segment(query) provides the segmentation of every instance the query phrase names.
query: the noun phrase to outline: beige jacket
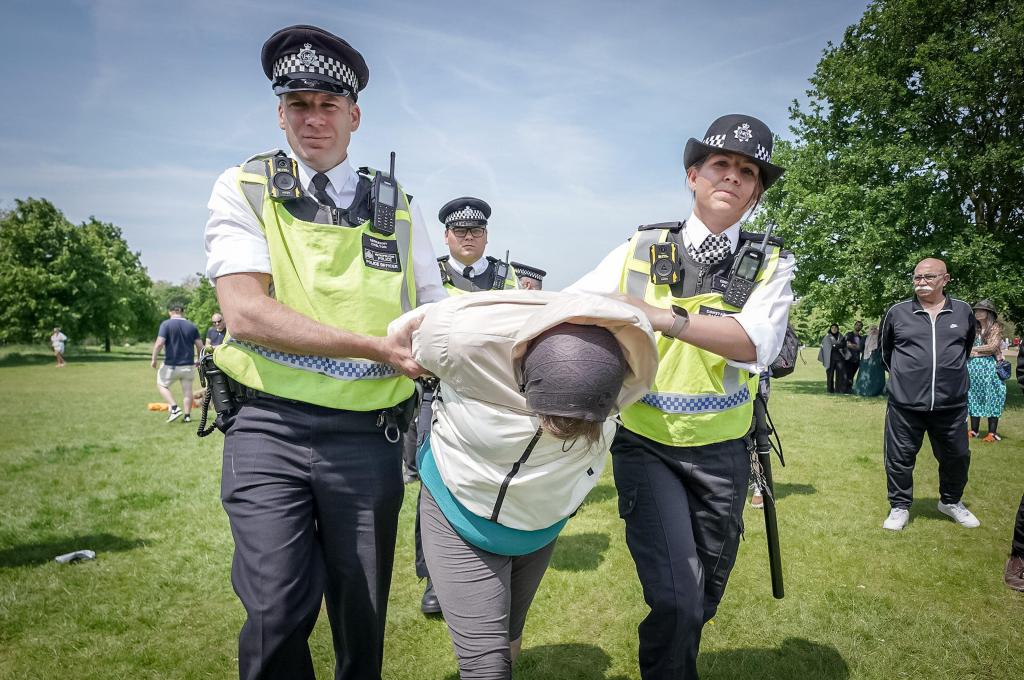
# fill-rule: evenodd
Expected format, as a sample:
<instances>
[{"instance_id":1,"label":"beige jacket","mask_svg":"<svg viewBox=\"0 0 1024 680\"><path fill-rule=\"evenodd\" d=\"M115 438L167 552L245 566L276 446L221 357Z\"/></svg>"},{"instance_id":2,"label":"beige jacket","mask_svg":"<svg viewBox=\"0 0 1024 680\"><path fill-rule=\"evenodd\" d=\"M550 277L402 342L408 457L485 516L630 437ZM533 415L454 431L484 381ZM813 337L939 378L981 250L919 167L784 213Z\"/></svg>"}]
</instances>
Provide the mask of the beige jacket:
<instances>
[{"instance_id":1,"label":"beige jacket","mask_svg":"<svg viewBox=\"0 0 1024 680\"><path fill-rule=\"evenodd\" d=\"M497 512L497 522L521 530L543 529L572 514L595 485L603 469L615 427L612 416L647 393L657 371L657 347L650 324L643 312L625 303L592 294L524 290L483 292L453 298L414 310L396 322L396 327L409 317L424 314L424 321L413 337L413 355L420 364L441 380L440 398L435 401L430 443L439 472L450 492L473 513L489 519ZM564 442L543 433L527 459L516 467L539 427L539 419L527 409L524 395L520 394L521 361L530 340L546 330L563 322L600 325L609 329L619 341L630 369L599 441L592 445L582 441ZM501 487L508 487L499 505Z\"/></svg>"}]
</instances>

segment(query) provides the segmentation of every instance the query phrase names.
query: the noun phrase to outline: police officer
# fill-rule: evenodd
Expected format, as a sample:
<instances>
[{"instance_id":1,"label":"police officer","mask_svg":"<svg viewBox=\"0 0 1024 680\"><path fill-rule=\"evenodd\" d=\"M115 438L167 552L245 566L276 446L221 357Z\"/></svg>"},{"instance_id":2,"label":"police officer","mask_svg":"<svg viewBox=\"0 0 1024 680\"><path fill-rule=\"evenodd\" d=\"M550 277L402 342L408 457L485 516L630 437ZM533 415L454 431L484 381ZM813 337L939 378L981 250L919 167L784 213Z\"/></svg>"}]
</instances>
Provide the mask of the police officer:
<instances>
[{"instance_id":1,"label":"police officer","mask_svg":"<svg viewBox=\"0 0 1024 680\"><path fill-rule=\"evenodd\" d=\"M687 183L694 196L693 212L685 222L641 226L628 243L613 250L596 269L569 288L600 293L624 293L641 300L655 328L668 328L659 341L659 370L651 392L621 413L622 425L611 447L614 474L627 540L650 612L639 626L639 663L643 680L697 678L696 660L702 627L716 612L737 553L749 473L747 434L751 426L758 375L781 351L788 315L795 260L770 241L745 302L732 296L743 291L742 282L730 274L739 249L762 246L763 235L741 231L741 219L755 208L762 194L784 171L770 162L773 138L767 126L752 116L733 114L715 120L701 141L690 138L683 153Z\"/></svg>"},{"instance_id":2,"label":"police officer","mask_svg":"<svg viewBox=\"0 0 1024 680\"><path fill-rule=\"evenodd\" d=\"M485 290L518 289L518 282L515 270L506 263L484 254L487 241L487 228L492 208L484 200L473 197L460 197L447 202L439 211L438 218L445 227L445 242L451 254L437 258L441 278L448 295L457 295ZM418 419L410 427L404 436L403 457L406 468L406 481L414 481L418 476L416 464L416 452L429 430L433 392L429 384L424 390L423 401ZM425 614L439 614L442 610L430 580L422 548L418 504L415 527L415 565L418 578L427 580L421 603L421 611Z\"/></svg>"},{"instance_id":3,"label":"police officer","mask_svg":"<svg viewBox=\"0 0 1024 680\"><path fill-rule=\"evenodd\" d=\"M213 355L217 366L235 381L238 409L222 421L225 437L221 495L235 543L231 582L248 615L239 637L240 678L315 678L307 641L326 595L336 657L336 678L379 678L398 515L403 497L399 435L402 410L415 390L411 379L420 373L408 350L408 338L385 338L387 323L418 304L445 297L419 209L401 188L378 197L395 206L393 229L373 222L373 169L352 167L348 155L349 140L362 121L357 98L370 76L362 56L345 40L314 26L291 26L274 33L262 47L262 66L278 97L277 118L291 151L262 153L223 173L214 186L206 232L209 277L214 280L229 334Z\"/></svg>"},{"instance_id":4,"label":"police officer","mask_svg":"<svg viewBox=\"0 0 1024 680\"><path fill-rule=\"evenodd\" d=\"M437 217L445 226L445 242L449 249L450 254L438 258L442 280L450 295L487 290L515 289L519 287L515 270L506 263L483 253L487 244L487 229L491 208L484 200L471 197L462 197L451 200L440 209Z\"/></svg>"},{"instance_id":5,"label":"police officer","mask_svg":"<svg viewBox=\"0 0 1024 680\"><path fill-rule=\"evenodd\" d=\"M527 265L513 261L511 264L518 275L519 286L523 289L536 290L541 290L543 285L543 280L547 272L531 265Z\"/></svg>"}]
</instances>

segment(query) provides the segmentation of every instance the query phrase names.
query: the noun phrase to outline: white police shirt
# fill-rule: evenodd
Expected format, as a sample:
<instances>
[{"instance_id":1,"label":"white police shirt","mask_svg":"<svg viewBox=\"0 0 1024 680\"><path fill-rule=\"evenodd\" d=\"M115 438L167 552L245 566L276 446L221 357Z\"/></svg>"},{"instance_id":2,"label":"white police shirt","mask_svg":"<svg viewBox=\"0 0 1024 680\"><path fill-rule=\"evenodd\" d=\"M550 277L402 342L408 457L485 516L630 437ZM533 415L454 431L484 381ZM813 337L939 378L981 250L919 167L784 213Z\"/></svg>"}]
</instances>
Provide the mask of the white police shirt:
<instances>
[{"instance_id":1,"label":"white police shirt","mask_svg":"<svg viewBox=\"0 0 1024 680\"><path fill-rule=\"evenodd\" d=\"M756 364L727 360L728 364L753 373L759 373L767 368L778 356L781 351L788 319L789 309L793 301L791 282L795 272L795 260L791 254L779 259L776 270L768 281L756 286L740 312L731 315L742 327L755 347L757 354ZM605 295L619 293L619 285L626 259L629 255L629 241L612 250L597 267L563 290L570 292L591 292ZM683 231L683 246L698 248L711 233L700 219L692 214L686 221ZM735 253L739 241L740 226L739 221L724 231Z\"/></svg>"},{"instance_id":2,"label":"white police shirt","mask_svg":"<svg viewBox=\"0 0 1024 680\"><path fill-rule=\"evenodd\" d=\"M472 270L470 276L473 277L477 277L483 275L487 270L490 265L490 261L484 256L479 259L471 265ZM464 272L466 265L464 264L452 255L448 261L452 268L459 272L460 274Z\"/></svg>"},{"instance_id":3,"label":"white police shirt","mask_svg":"<svg viewBox=\"0 0 1024 680\"><path fill-rule=\"evenodd\" d=\"M212 280L228 274L244 272L272 273L268 245L256 215L238 188L238 166L225 170L216 181L208 205L210 213L205 229L207 261L206 276ZM413 270L417 288L417 299L420 304L442 300L448 297L442 285L435 257L418 203L413 202L410 207L412 220ZM349 206L354 199L358 176L347 159L326 173L330 181L326 190L337 206ZM293 155L297 162L300 183L309 193L313 193L312 176L316 173Z\"/></svg>"}]
</instances>

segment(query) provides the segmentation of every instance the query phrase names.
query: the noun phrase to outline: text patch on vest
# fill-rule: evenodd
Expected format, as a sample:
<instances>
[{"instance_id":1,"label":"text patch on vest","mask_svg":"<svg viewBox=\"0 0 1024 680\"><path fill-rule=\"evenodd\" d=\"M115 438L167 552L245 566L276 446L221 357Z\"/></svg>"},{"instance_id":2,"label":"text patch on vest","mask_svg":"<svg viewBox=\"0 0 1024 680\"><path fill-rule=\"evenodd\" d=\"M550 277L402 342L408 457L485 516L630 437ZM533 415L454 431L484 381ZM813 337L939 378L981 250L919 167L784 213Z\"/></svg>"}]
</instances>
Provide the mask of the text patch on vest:
<instances>
[{"instance_id":1,"label":"text patch on vest","mask_svg":"<svg viewBox=\"0 0 1024 680\"><path fill-rule=\"evenodd\" d=\"M392 240L379 240L365 233L362 236L362 241L364 264L369 267L390 272L401 272L401 267L397 242Z\"/></svg>"},{"instance_id":2,"label":"text patch on vest","mask_svg":"<svg viewBox=\"0 0 1024 680\"><path fill-rule=\"evenodd\" d=\"M699 308L699 314L718 317L725 317L737 313L734 312L701 305Z\"/></svg>"},{"instance_id":3,"label":"text patch on vest","mask_svg":"<svg viewBox=\"0 0 1024 680\"><path fill-rule=\"evenodd\" d=\"M714 275L711 284L711 290L714 292L723 293L727 292L729 280L728 277L719 275Z\"/></svg>"}]
</instances>

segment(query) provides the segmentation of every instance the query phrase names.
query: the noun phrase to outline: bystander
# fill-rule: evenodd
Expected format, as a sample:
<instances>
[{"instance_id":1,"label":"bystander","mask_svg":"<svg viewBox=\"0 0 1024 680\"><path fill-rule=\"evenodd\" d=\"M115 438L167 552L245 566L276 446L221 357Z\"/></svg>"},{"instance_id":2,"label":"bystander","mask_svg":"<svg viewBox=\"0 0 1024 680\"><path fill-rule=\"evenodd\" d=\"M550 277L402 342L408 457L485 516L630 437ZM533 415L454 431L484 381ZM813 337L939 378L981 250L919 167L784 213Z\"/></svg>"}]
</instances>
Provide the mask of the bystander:
<instances>
[{"instance_id":1,"label":"bystander","mask_svg":"<svg viewBox=\"0 0 1024 680\"><path fill-rule=\"evenodd\" d=\"M157 369L157 357L164 349L164 360L158 369L157 378L158 390L169 406L168 423L183 416L183 423L191 422L190 413L193 401L192 386L194 377L195 357L194 350L202 350L203 345L196 327L193 323L182 316L183 309L181 304L172 303L168 309L169 318L161 323L152 351L151 366ZM178 380L182 386L182 407L178 406L170 388Z\"/></svg>"}]
</instances>

